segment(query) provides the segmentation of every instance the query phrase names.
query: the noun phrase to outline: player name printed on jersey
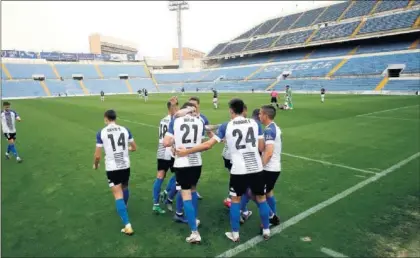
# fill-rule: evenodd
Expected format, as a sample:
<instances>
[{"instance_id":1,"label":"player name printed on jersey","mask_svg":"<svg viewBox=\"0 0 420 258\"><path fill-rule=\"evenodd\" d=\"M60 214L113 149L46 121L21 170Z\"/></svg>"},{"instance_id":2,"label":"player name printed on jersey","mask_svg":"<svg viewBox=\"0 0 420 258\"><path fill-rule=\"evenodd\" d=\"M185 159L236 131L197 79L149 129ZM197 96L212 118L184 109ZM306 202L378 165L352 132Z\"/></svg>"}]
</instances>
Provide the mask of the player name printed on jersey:
<instances>
[{"instance_id":1,"label":"player name printed on jersey","mask_svg":"<svg viewBox=\"0 0 420 258\"><path fill-rule=\"evenodd\" d=\"M167 131L168 131L169 125L171 121L171 117L172 116L168 115L167 116L163 118L160 122L159 129L159 140L157 154L157 159L167 160L171 160L173 156L172 152L171 147L165 147L163 144L163 140Z\"/></svg>"},{"instance_id":2,"label":"player name printed on jersey","mask_svg":"<svg viewBox=\"0 0 420 258\"><path fill-rule=\"evenodd\" d=\"M225 139L227 147L230 152L232 165L231 174L249 174L259 172L263 169L260 155L258 149L258 139L263 139L263 134L261 126L255 120L238 116L231 120L230 122L222 124L215 139L219 141Z\"/></svg>"},{"instance_id":3,"label":"player name printed on jersey","mask_svg":"<svg viewBox=\"0 0 420 258\"><path fill-rule=\"evenodd\" d=\"M264 170L269 171L276 172L280 172L281 170L281 161L282 141L282 137L281 135L282 133L279 127L273 122L272 123L268 125L264 131L264 137L265 143L266 145L273 144L273 148L274 147L272 156L269 161L264 167Z\"/></svg>"},{"instance_id":4,"label":"player name printed on jersey","mask_svg":"<svg viewBox=\"0 0 420 258\"><path fill-rule=\"evenodd\" d=\"M129 155L128 144L133 141L133 138L130 131L124 127L111 123L97 133L97 137L96 146L104 148L105 156L105 161L106 171L112 171L117 170L126 169L130 167L130 162Z\"/></svg>"},{"instance_id":5,"label":"player name printed on jersey","mask_svg":"<svg viewBox=\"0 0 420 258\"><path fill-rule=\"evenodd\" d=\"M201 144L204 130L204 125L203 121L199 117L195 117L190 115L185 115L187 116L177 118L170 123L168 130L167 135L174 136L175 148L185 147L186 148L191 148L197 145ZM202 162L201 153L194 153L188 155L184 157L175 157L174 167L188 167L201 166Z\"/></svg>"},{"instance_id":6,"label":"player name printed on jersey","mask_svg":"<svg viewBox=\"0 0 420 258\"><path fill-rule=\"evenodd\" d=\"M1 117L2 129L3 133L16 133L16 120L19 116L16 112L12 110L7 110L9 111L2 111L1 113Z\"/></svg>"}]
</instances>

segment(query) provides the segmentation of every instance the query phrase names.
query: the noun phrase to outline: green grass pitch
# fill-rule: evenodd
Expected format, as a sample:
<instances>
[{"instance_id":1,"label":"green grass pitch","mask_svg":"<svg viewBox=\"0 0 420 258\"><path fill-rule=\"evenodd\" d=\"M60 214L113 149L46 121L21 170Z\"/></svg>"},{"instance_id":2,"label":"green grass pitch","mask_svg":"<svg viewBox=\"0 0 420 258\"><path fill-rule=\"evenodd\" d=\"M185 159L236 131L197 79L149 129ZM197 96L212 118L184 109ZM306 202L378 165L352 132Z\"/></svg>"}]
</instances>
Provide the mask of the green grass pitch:
<instances>
[{"instance_id":1,"label":"green grass pitch","mask_svg":"<svg viewBox=\"0 0 420 258\"><path fill-rule=\"evenodd\" d=\"M200 232L203 239L201 245L191 246L184 242L189 233L187 225L173 223L171 213L159 216L152 214L152 185L156 175L157 124L166 113L165 104L170 94L153 94L147 103L133 95L106 96L105 102L100 102L100 96L22 100L12 100L12 106L22 117L22 123L18 124L17 149L24 160L22 164L2 158L2 195L1 248L3 257L66 257L215 256L238 245L227 240L223 233L230 229L228 212L221 202L227 195L228 176L221 157L222 144L203 154L203 172L197 189L204 198L199 204ZM277 204L282 222L374 175L420 151L419 142L419 98L414 96L381 96L327 95L325 104L321 104L319 95L300 95L294 94L294 110L278 112L275 120L283 131L283 139L282 174L276 188ZM238 256L326 256L319 249L324 247L351 257L414 255L419 255L419 162L417 158L388 175L308 217L271 238L243 252ZM139 150L131 154L132 166L130 185L129 216L136 234L130 238L119 233L122 224L116 212L112 195L108 187L103 164L98 171L92 169L96 132L103 127L103 112L111 108L117 111L119 123L131 129ZM233 97L243 97L250 111L270 101L268 94L220 94L220 109L213 110L211 93L201 93L201 109L213 125L229 120L227 101ZM241 229L241 244L257 235L259 222L257 208L250 202L254 215ZM368 173L333 165L337 164L372 172ZM182 104L192 94L179 97ZM4 154L7 147L3 138L1 149ZM301 241L305 236L312 241ZM302 159L291 155L312 159Z\"/></svg>"}]
</instances>

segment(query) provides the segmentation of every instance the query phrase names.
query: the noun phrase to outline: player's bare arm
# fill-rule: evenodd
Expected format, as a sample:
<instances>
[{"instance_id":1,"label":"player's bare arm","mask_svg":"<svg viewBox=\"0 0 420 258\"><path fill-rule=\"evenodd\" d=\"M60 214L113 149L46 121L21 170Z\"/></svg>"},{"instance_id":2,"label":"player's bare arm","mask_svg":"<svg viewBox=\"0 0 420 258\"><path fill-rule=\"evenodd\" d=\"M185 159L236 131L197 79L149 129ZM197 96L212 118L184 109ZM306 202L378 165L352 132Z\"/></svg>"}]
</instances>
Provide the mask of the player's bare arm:
<instances>
[{"instance_id":1,"label":"player's bare arm","mask_svg":"<svg viewBox=\"0 0 420 258\"><path fill-rule=\"evenodd\" d=\"M262 161L264 167L270 160L273 155L274 147L274 145L272 144L267 144L266 146L265 144L264 154L263 152Z\"/></svg>"},{"instance_id":2,"label":"player's bare arm","mask_svg":"<svg viewBox=\"0 0 420 258\"><path fill-rule=\"evenodd\" d=\"M174 143L174 138L172 136L166 135L165 136L163 140L163 143L164 147L172 147Z\"/></svg>"},{"instance_id":3,"label":"player's bare arm","mask_svg":"<svg viewBox=\"0 0 420 258\"><path fill-rule=\"evenodd\" d=\"M177 111L174 115L176 118L185 116L185 115L196 112L196 108L194 107L186 107L188 108L181 109Z\"/></svg>"},{"instance_id":4,"label":"player's bare arm","mask_svg":"<svg viewBox=\"0 0 420 258\"><path fill-rule=\"evenodd\" d=\"M262 138L258 140L258 146L259 152L263 152L265 149L265 145L264 138L263 140Z\"/></svg>"},{"instance_id":5,"label":"player's bare arm","mask_svg":"<svg viewBox=\"0 0 420 258\"><path fill-rule=\"evenodd\" d=\"M185 148L179 148L176 150L176 154L181 157L183 157L193 153L205 151L211 149L214 145L218 143L218 141L214 138L212 138L207 141L203 143L192 148L187 149Z\"/></svg>"},{"instance_id":6,"label":"player's bare arm","mask_svg":"<svg viewBox=\"0 0 420 258\"><path fill-rule=\"evenodd\" d=\"M131 140L128 150L132 152L133 152L137 150L137 146L134 140L132 142Z\"/></svg>"},{"instance_id":7,"label":"player's bare arm","mask_svg":"<svg viewBox=\"0 0 420 258\"><path fill-rule=\"evenodd\" d=\"M102 147L96 147L94 155L94 168L95 170L98 169L100 160L101 158L102 151Z\"/></svg>"}]
</instances>

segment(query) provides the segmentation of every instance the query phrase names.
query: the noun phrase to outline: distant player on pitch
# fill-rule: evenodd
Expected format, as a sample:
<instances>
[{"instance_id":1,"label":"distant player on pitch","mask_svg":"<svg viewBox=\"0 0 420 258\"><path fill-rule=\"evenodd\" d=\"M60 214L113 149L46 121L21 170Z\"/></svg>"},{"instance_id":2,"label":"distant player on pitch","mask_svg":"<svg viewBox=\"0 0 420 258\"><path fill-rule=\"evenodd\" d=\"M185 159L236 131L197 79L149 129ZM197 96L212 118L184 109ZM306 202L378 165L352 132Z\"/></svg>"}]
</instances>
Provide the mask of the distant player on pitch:
<instances>
[{"instance_id":1,"label":"distant player on pitch","mask_svg":"<svg viewBox=\"0 0 420 258\"><path fill-rule=\"evenodd\" d=\"M105 97L105 94L103 90L102 89L100 93L101 97L101 101L103 102Z\"/></svg>"},{"instance_id":2,"label":"distant player on pitch","mask_svg":"<svg viewBox=\"0 0 420 258\"><path fill-rule=\"evenodd\" d=\"M127 207L129 196L129 191L128 186L130 175L130 164L129 151L136 151L136 146L132 134L127 128L116 124L117 116L115 110L107 110L104 115L104 119L106 126L97 133L96 138L96 148L94 156L94 170L98 169L103 147L105 154L105 168L108 180L108 183L114 196L117 211L122 220L124 227L121 232L127 235L132 235L134 232L128 216Z\"/></svg>"},{"instance_id":3,"label":"distant player on pitch","mask_svg":"<svg viewBox=\"0 0 420 258\"><path fill-rule=\"evenodd\" d=\"M21 122L21 118L20 117L14 110L10 109L11 104L8 102L3 102L3 110L1 111L2 131L8 142L7 150L5 154L5 159L10 159L10 157L9 153L12 152L12 153L16 158L17 162L20 163L23 161L19 156L15 146L16 136L16 126L15 121Z\"/></svg>"},{"instance_id":4,"label":"distant player on pitch","mask_svg":"<svg viewBox=\"0 0 420 258\"><path fill-rule=\"evenodd\" d=\"M325 99L325 92L326 92L325 88L321 88L321 102L324 103Z\"/></svg>"},{"instance_id":5,"label":"distant player on pitch","mask_svg":"<svg viewBox=\"0 0 420 258\"><path fill-rule=\"evenodd\" d=\"M216 89L212 89L213 95L213 105L216 110L218 107L218 93Z\"/></svg>"}]
</instances>

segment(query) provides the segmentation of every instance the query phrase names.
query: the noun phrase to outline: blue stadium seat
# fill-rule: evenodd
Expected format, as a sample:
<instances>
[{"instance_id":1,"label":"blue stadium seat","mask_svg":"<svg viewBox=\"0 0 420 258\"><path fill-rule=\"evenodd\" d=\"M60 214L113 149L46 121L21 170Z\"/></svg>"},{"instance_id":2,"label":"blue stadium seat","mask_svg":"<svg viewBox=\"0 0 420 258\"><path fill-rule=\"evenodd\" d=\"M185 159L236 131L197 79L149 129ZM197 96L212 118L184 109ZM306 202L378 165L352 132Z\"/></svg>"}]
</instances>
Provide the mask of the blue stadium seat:
<instances>
[{"instance_id":1,"label":"blue stadium seat","mask_svg":"<svg viewBox=\"0 0 420 258\"><path fill-rule=\"evenodd\" d=\"M234 53L238 53L242 51L249 42L250 41L243 41L245 42L232 43L228 45L227 46L219 55L230 54Z\"/></svg>"},{"instance_id":2,"label":"blue stadium seat","mask_svg":"<svg viewBox=\"0 0 420 258\"><path fill-rule=\"evenodd\" d=\"M242 80L244 79L259 68L259 66L255 66L251 67L242 67L234 68L218 69L212 70L208 76L206 76L206 80L211 81L213 81L220 77L224 77L225 78L221 80Z\"/></svg>"},{"instance_id":3,"label":"blue stadium seat","mask_svg":"<svg viewBox=\"0 0 420 258\"><path fill-rule=\"evenodd\" d=\"M302 31L291 33L285 34L275 43L275 47L285 46L289 45L300 44L305 42L313 32L315 30L305 30L307 31Z\"/></svg>"},{"instance_id":4,"label":"blue stadium seat","mask_svg":"<svg viewBox=\"0 0 420 258\"><path fill-rule=\"evenodd\" d=\"M347 46L349 45L342 45L344 46L339 46L332 48L327 48L329 47L316 49L315 50L309 57L309 59L323 58L327 57L342 56L346 55L356 47L353 45Z\"/></svg>"},{"instance_id":5,"label":"blue stadium seat","mask_svg":"<svg viewBox=\"0 0 420 258\"><path fill-rule=\"evenodd\" d=\"M420 10L414 10L412 11L390 15L369 19L366 22L362 27L358 34L364 34L378 32L383 31L387 31L406 28L410 28L414 23L420 13Z\"/></svg>"},{"instance_id":6,"label":"blue stadium seat","mask_svg":"<svg viewBox=\"0 0 420 258\"><path fill-rule=\"evenodd\" d=\"M269 33L269 31L283 18L279 17L277 18L271 19L265 22L257 29L253 35L253 36L262 35Z\"/></svg>"},{"instance_id":7,"label":"blue stadium seat","mask_svg":"<svg viewBox=\"0 0 420 258\"><path fill-rule=\"evenodd\" d=\"M305 12L299 20L293 25L291 29L301 28L304 27L309 26L313 23L326 7L322 7L324 8L319 8L311 10Z\"/></svg>"},{"instance_id":8,"label":"blue stadium seat","mask_svg":"<svg viewBox=\"0 0 420 258\"><path fill-rule=\"evenodd\" d=\"M188 80L191 77L195 75L195 73L166 73L168 74L155 73L154 76L157 82L160 83L169 83L184 82Z\"/></svg>"},{"instance_id":9,"label":"blue stadium seat","mask_svg":"<svg viewBox=\"0 0 420 258\"><path fill-rule=\"evenodd\" d=\"M98 66L104 77L105 78L118 78L119 74L128 74L129 77L137 77L146 78L147 76L143 65L122 65L124 64L116 65L108 65L104 64L102 65L98 65Z\"/></svg>"},{"instance_id":10,"label":"blue stadium seat","mask_svg":"<svg viewBox=\"0 0 420 258\"><path fill-rule=\"evenodd\" d=\"M390 64L405 64L406 68L404 69L403 73L420 73L420 68L419 63L420 57L420 53L407 53L403 54L394 54L378 56L360 57L356 57L352 58L339 69L333 76L346 75L378 75L382 73Z\"/></svg>"},{"instance_id":11,"label":"blue stadium seat","mask_svg":"<svg viewBox=\"0 0 420 258\"><path fill-rule=\"evenodd\" d=\"M133 91L136 91L144 88L148 90L148 92L157 92L156 86L153 84L152 80L147 78L145 79L136 78L134 79L130 79L129 81Z\"/></svg>"},{"instance_id":12,"label":"blue stadium seat","mask_svg":"<svg viewBox=\"0 0 420 258\"><path fill-rule=\"evenodd\" d=\"M288 30L291 25L299 18L302 13L296 13L298 14L294 14L286 16L270 31L270 33L274 33L282 31Z\"/></svg>"},{"instance_id":13,"label":"blue stadium seat","mask_svg":"<svg viewBox=\"0 0 420 258\"><path fill-rule=\"evenodd\" d=\"M400 91L420 91L420 81L417 79L408 79L410 80L404 79L390 79L383 89L383 90Z\"/></svg>"},{"instance_id":14,"label":"blue stadium seat","mask_svg":"<svg viewBox=\"0 0 420 258\"><path fill-rule=\"evenodd\" d=\"M322 77L326 75L340 60L326 60L324 61L319 61L296 63L286 63L274 65L269 65L263 69L252 78L255 79L267 79L276 78L284 72L287 71L291 71L290 78L299 77Z\"/></svg>"},{"instance_id":15,"label":"blue stadium seat","mask_svg":"<svg viewBox=\"0 0 420 258\"><path fill-rule=\"evenodd\" d=\"M376 1L372 1L368 0L366 1L354 1L354 3L352 7L346 12L343 19L346 19L355 17L364 16L370 13L370 12L375 5L376 3Z\"/></svg>"},{"instance_id":16,"label":"blue stadium seat","mask_svg":"<svg viewBox=\"0 0 420 258\"><path fill-rule=\"evenodd\" d=\"M333 21L336 21L346 9L349 6L350 2L351 1L347 1L347 2L336 4L329 6L327 10L315 21L316 24L321 23Z\"/></svg>"},{"instance_id":17,"label":"blue stadium seat","mask_svg":"<svg viewBox=\"0 0 420 258\"><path fill-rule=\"evenodd\" d=\"M324 27L320 29L319 30L312 39L311 41L317 41L331 39L346 37L349 37L353 32L356 28L360 22L361 21L356 21L358 22L353 22L342 24L331 26Z\"/></svg>"},{"instance_id":18,"label":"blue stadium seat","mask_svg":"<svg viewBox=\"0 0 420 258\"><path fill-rule=\"evenodd\" d=\"M32 79L32 75L37 74L41 74L45 76L46 78L51 79L55 79L57 78L52 69L50 65L46 64L27 64L9 63L5 63L6 66L13 79Z\"/></svg>"},{"instance_id":19,"label":"blue stadium seat","mask_svg":"<svg viewBox=\"0 0 420 258\"><path fill-rule=\"evenodd\" d=\"M46 95L42 87L41 86L39 81L30 80L18 81L12 81L8 80L6 81L2 81L2 97L4 98L19 97L45 97Z\"/></svg>"},{"instance_id":20,"label":"blue stadium seat","mask_svg":"<svg viewBox=\"0 0 420 258\"><path fill-rule=\"evenodd\" d=\"M57 80L46 80L46 84L48 87L52 95L56 95L66 93L69 95L83 95L84 93L81 88L78 81L72 80L63 80L65 81Z\"/></svg>"},{"instance_id":21,"label":"blue stadium seat","mask_svg":"<svg viewBox=\"0 0 420 258\"><path fill-rule=\"evenodd\" d=\"M273 36L275 37L270 37L259 39L254 40L246 47L245 51L255 50L260 49L260 50L269 48L278 37L279 36Z\"/></svg>"},{"instance_id":22,"label":"blue stadium seat","mask_svg":"<svg viewBox=\"0 0 420 258\"><path fill-rule=\"evenodd\" d=\"M129 93L129 91L124 81L125 80L115 79L99 79L97 80L84 80L84 84L85 86L91 94L99 94L102 90L106 93Z\"/></svg>"},{"instance_id":23,"label":"blue stadium seat","mask_svg":"<svg viewBox=\"0 0 420 258\"><path fill-rule=\"evenodd\" d=\"M378 85L382 78L335 78L337 79L326 80L328 79L312 80L284 80L280 81L273 87L277 90L284 90L285 86L288 85L295 91L299 90L302 91L318 91L322 88L326 89L327 93L332 91L367 91L374 90L377 85Z\"/></svg>"},{"instance_id":24,"label":"blue stadium seat","mask_svg":"<svg viewBox=\"0 0 420 258\"><path fill-rule=\"evenodd\" d=\"M234 40L244 39L248 38L258 29L261 24L258 24L258 25L247 31L236 38Z\"/></svg>"},{"instance_id":25,"label":"blue stadium seat","mask_svg":"<svg viewBox=\"0 0 420 258\"><path fill-rule=\"evenodd\" d=\"M72 78L73 73L74 74L81 74L86 78L99 78L99 76L96 71L93 65L89 64L56 64L55 66L60 76L67 79L68 78Z\"/></svg>"},{"instance_id":26,"label":"blue stadium seat","mask_svg":"<svg viewBox=\"0 0 420 258\"><path fill-rule=\"evenodd\" d=\"M388 42L373 44L361 44L359 48L356 53L359 54L374 53L385 52L403 50L408 50L410 46L413 42L411 41L403 41L399 42L394 42L390 43Z\"/></svg>"},{"instance_id":27,"label":"blue stadium seat","mask_svg":"<svg viewBox=\"0 0 420 258\"><path fill-rule=\"evenodd\" d=\"M221 43L217 45L207 56L213 56L218 55L221 51L228 43Z\"/></svg>"},{"instance_id":28,"label":"blue stadium seat","mask_svg":"<svg viewBox=\"0 0 420 258\"><path fill-rule=\"evenodd\" d=\"M393 10L397 9L404 8L408 5L409 1L410 0L397 0L399 1L391 0L386 0L380 2L374 13L378 13L386 11Z\"/></svg>"}]
</instances>

